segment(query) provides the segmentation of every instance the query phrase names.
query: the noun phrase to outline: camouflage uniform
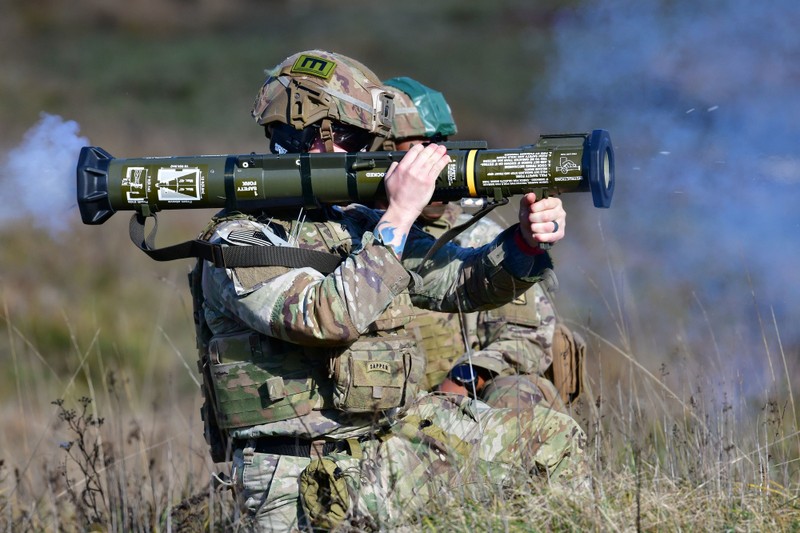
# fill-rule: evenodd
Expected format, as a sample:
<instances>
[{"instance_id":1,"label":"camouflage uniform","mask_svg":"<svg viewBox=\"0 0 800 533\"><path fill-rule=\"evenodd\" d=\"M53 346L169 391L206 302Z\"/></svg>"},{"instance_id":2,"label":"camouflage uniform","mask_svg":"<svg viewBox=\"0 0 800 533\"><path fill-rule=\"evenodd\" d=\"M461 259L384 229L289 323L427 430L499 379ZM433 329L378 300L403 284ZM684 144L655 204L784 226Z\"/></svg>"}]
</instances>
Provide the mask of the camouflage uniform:
<instances>
[{"instance_id":1,"label":"camouflage uniform","mask_svg":"<svg viewBox=\"0 0 800 533\"><path fill-rule=\"evenodd\" d=\"M411 328L426 351L427 363L425 385L430 391L440 384L454 365L466 362L489 371L493 376L478 396L491 405L499 407L518 406L542 402L565 412L565 407L554 385L545 375L552 363L552 341L556 325L555 310L541 283L537 283L533 288L502 307L474 314L442 313L419 310ZM478 247L496 237L502 231L498 224L485 217L455 237L454 242L465 247ZM424 230L435 237L470 218L457 204L449 203L439 219L424 222Z\"/></svg>"},{"instance_id":2,"label":"camouflage uniform","mask_svg":"<svg viewBox=\"0 0 800 533\"><path fill-rule=\"evenodd\" d=\"M311 462L311 455L300 457L275 453L261 445L285 438L307 441L344 443L352 455L334 454L329 457L347 474L348 518L362 515L381 524L408 516L444 487L456 486L469 473L483 472L491 482L502 482L506 474L523 466L529 471L586 480L583 459L584 433L572 419L548 409L522 410L489 409L483 404L467 398L418 394L425 362L412 337L404 336L404 326L413 316L412 304L443 311L473 311L510 300L530 287L550 261L545 254L532 259L518 252L507 231L481 249L467 250L449 244L436 253L414 281L410 272L416 269L433 239L414 229L401 263L371 232L381 213L359 206L332 209L318 221L300 223L283 218L264 223L245 218L224 221L213 229L211 240L232 246L253 243L253 238L280 244L296 236L296 247L340 254L345 261L328 277L309 268L261 267L222 269L206 264L202 272L203 312L211 333L212 365L220 424L233 441L233 482L242 505L263 529L301 527L297 481ZM356 405L346 403L361 375L352 371L350 383L341 380L341 367L379 361L382 348L405 352L399 373L366 387L374 392ZM416 471L420 476L397 477L396 473ZM359 371L369 374L369 363Z\"/></svg>"},{"instance_id":3,"label":"camouflage uniform","mask_svg":"<svg viewBox=\"0 0 800 533\"><path fill-rule=\"evenodd\" d=\"M428 361L424 386L428 390L433 389L443 381L455 363L469 362L491 374L494 378L481 392L481 398L495 406L519 406L544 401L558 409L565 410L565 403L574 400L580 392L583 350L582 342L562 324L557 324L553 305L539 283L532 290L519 296L515 301L500 308L475 315L460 313L441 313L419 310L412 329L427 354ZM404 149L420 142L445 140L458 131L449 106L441 93L406 76L387 80L383 83L394 95L395 111L390 139L383 143L386 150ZM456 203L426 207L419 221L426 231L437 237L469 218ZM478 247L492 240L502 229L487 218L483 218L455 237L454 241L464 247ZM545 375L558 380L559 391Z\"/></svg>"},{"instance_id":4,"label":"camouflage uniform","mask_svg":"<svg viewBox=\"0 0 800 533\"><path fill-rule=\"evenodd\" d=\"M434 240L418 228L411 228L401 259L373 233L383 213L358 205L313 209L301 218L290 207L252 215L231 214L214 220L202 238L230 247L270 246L276 253L293 256L292 266L217 267L202 261L191 275L206 396L206 433L216 459L227 457L214 442L227 442L232 459L232 484L241 508L256 528L266 531L335 526L343 520L382 529L417 514L429 502L456 489L465 480L499 485L516 473L544 474L561 482L583 487L588 479L583 454L585 435L575 421L550 409L493 409L471 398L424 394L425 355L407 329L417 307L448 313L489 309L514 299L536 283L550 263L549 255L527 256L517 248L512 227L481 248L467 249L449 243L424 260ZM355 137L341 126L354 127L375 136L371 146L380 146L392 126L393 98L365 66L337 54L314 50L291 56L271 71L255 102L253 117L265 128L273 153L307 152L313 135L329 150ZM298 266L313 253L336 258L338 267Z\"/></svg>"}]
</instances>

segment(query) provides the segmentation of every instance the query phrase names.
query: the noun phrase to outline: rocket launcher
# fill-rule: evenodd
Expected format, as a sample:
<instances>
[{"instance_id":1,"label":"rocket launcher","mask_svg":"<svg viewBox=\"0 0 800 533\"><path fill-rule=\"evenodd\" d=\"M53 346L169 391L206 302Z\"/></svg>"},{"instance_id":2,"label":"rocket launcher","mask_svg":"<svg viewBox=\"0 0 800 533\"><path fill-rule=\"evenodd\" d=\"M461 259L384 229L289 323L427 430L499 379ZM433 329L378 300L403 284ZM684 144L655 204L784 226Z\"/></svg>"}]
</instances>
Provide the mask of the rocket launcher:
<instances>
[{"instance_id":1,"label":"rocket launcher","mask_svg":"<svg viewBox=\"0 0 800 533\"><path fill-rule=\"evenodd\" d=\"M385 197L383 179L391 163L403 159L404 151L343 153L215 155L126 158L115 158L101 148L88 146L81 149L77 171L78 204L83 223L93 225L102 224L118 211L135 211L144 218L166 209L223 208L233 211L252 211L275 208L300 207L313 208L323 204L368 203ZM491 149L473 144L447 143L450 162L437 179L433 201L452 201L468 198L497 200L534 191L540 197L571 192L591 192L595 208L609 208L614 190L614 152L608 131L595 129L592 133L544 135L534 144L514 149Z\"/></svg>"}]
</instances>

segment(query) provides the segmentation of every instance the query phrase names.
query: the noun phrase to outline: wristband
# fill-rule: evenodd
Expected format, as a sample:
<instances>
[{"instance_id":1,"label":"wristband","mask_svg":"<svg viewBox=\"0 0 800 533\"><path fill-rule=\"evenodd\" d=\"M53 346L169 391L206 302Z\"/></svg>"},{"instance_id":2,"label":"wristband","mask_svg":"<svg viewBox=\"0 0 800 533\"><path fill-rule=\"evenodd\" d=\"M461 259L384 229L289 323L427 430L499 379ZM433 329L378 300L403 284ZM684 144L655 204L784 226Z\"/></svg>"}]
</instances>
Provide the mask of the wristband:
<instances>
[{"instance_id":1,"label":"wristband","mask_svg":"<svg viewBox=\"0 0 800 533\"><path fill-rule=\"evenodd\" d=\"M526 242L522 236L520 227L518 225L513 238L515 244L518 248L524 255L531 256L539 255L545 253L545 250L538 246L534 247L531 246Z\"/></svg>"}]
</instances>

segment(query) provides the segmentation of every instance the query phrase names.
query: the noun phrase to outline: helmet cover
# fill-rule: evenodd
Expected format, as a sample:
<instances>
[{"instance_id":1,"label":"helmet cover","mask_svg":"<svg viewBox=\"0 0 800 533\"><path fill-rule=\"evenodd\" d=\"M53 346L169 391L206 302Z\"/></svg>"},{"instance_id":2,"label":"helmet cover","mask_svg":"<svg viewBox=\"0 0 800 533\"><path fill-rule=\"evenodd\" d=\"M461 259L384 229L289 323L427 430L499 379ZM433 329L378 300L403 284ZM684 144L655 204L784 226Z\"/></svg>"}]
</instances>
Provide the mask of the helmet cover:
<instances>
[{"instance_id":1,"label":"helmet cover","mask_svg":"<svg viewBox=\"0 0 800 533\"><path fill-rule=\"evenodd\" d=\"M390 131L394 113L393 94L385 90L377 76L360 62L340 54L318 50L312 50L294 54L266 72L268 75L255 100L251 114L258 124L268 126L278 123L285 124L299 130L326 119L363 129L379 137L387 137Z\"/></svg>"},{"instance_id":2,"label":"helmet cover","mask_svg":"<svg viewBox=\"0 0 800 533\"><path fill-rule=\"evenodd\" d=\"M436 91L409 77L397 77L385 81L383 85L395 90L395 116L391 135L393 139L398 140L410 138L431 138L437 135L447 137L457 133L457 128L449 106L441 92Z\"/></svg>"}]
</instances>

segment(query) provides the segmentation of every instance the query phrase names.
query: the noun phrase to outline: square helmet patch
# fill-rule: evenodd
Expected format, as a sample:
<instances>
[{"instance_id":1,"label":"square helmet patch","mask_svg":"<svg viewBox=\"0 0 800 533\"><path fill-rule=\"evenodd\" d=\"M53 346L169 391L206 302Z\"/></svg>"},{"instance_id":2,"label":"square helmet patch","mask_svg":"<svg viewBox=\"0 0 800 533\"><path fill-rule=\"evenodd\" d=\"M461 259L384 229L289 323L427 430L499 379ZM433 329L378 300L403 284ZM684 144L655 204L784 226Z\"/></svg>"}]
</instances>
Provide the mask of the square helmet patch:
<instances>
[{"instance_id":1,"label":"square helmet patch","mask_svg":"<svg viewBox=\"0 0 800 533\"><path fill-rule=\"evenodd\" d=\"M296 60L291 68L290 72L294 74L303 74L318 77L327 80L330 78L336 66L336 62L331 60L325 59L321 57L308 54L301 54Z\"/></svg>"}]
</instances>

